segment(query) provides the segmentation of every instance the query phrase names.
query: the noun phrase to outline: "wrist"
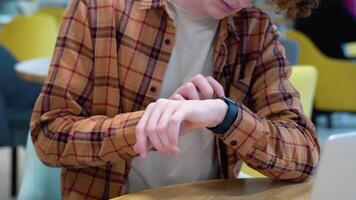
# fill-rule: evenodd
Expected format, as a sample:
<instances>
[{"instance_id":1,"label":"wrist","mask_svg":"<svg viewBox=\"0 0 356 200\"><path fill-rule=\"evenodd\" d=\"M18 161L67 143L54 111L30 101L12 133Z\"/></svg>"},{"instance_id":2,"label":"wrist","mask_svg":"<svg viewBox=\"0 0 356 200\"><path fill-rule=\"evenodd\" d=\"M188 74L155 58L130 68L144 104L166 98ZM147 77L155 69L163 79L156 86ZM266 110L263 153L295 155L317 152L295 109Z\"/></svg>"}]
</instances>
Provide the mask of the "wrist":
<instances>
[{"instance_id":1,"label":"wrist","mask_svg":"<svg viewBox=\"0 0 356 200\"><path fill-rule=\"evenodd\" d=\"M217 126L218 124L222 123L227 113L228 107L228 106L223 100L219 99L215 99L210 101L214 101L215 109L213 113L215 113L214 115L214 119L212 123L210 124L209 124L208 128Z\"/></svg>"},{"instance_id":2,"label":"wrist","mask_svg":"<svg viewBox=\"0 0 356 200\"><path fill-rule=\"evenodd\" d=\"M212 127L208 128L208 129L217 134L223 134L227 132L233 124L237 117L238 113L238 109L237 105L235 101L227 97L220 97L220 98L228 107L226 113L225 111L225 116L222 122L214 127Z\"/></svg>"}]
</instances>

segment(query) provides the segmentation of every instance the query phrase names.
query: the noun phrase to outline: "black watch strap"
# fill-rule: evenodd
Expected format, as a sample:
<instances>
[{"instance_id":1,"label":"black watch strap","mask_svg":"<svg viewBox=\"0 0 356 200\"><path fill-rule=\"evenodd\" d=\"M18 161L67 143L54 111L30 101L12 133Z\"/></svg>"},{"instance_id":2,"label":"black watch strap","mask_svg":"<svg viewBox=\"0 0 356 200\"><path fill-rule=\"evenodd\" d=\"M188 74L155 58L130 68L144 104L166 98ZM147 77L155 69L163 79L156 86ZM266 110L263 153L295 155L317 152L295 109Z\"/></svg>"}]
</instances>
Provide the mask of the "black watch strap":
<instances>
[{"instance_id":1,"label":"black watch strap","mask_svg":"<svg viewBox=\"0 0 356 200\"><path fill-rule=\"evenodd\" d=\"M228 106L228 109L225 117L223 121L218 125L214 127L208 128L208 129L217 134L222 134L228 131L228 129L232 126L235 121L237 117L238 112L238 108L236 102L233 100L227 97L220 97L219 99L223 100Z\"/></svg>"}]
</instances>

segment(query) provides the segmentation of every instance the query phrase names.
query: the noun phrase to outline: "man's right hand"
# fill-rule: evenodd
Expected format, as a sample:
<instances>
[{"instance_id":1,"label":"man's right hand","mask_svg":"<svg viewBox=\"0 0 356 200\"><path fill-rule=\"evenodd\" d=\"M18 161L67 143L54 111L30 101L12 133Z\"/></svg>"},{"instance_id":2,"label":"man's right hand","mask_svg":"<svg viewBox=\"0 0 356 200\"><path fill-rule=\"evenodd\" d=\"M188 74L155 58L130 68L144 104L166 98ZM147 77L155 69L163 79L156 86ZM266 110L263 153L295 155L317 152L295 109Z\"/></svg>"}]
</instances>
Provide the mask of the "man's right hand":
<instances>
[{"instance_id":1,"label":"man's right hand","mask_svg":"<svg viewBox=\"0 0 356 200\"><path fill-rule=\"evenodd\" d=\"M170 99L177 100L201 100L212 99L223 96L225 95L223 86L211 76L205 77L203 75L199 74L195 76L191 79L191 80L180 87L174 92L170 98Z\"/></svg>"}]
</instances>

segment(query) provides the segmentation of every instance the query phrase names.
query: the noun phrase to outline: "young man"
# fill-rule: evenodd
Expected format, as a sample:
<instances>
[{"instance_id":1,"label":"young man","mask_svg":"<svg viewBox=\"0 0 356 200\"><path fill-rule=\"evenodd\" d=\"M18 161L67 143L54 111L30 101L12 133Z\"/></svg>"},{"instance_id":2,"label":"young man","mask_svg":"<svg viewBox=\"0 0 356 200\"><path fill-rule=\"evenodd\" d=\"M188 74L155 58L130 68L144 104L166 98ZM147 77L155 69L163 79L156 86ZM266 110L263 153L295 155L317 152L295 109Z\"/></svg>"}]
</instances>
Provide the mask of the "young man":
<instances>
[{"instance_id":1,"label":"young man","mask_svg":"<svg viewBox=\"0 0 356 200\"><path fill-rule=\"evenodd\" d=\"M302 181L310 175L318 163L319 146L312 123L304 116L298 94L288 80L292 69L288 66L281 46L278 42L278 33L268 16L243 0L72 0L65 12L49 74L34 109L31 125L32 138L39 156L44 163L50 166L62 167L62 185L63 199L108 199L129 192L170 184L218 178L235 178L243 161L267 176L281 180ZM281 11L302 15L309 14L313 1L278 1L274 2Z\"/></svg>"}]
</instances>

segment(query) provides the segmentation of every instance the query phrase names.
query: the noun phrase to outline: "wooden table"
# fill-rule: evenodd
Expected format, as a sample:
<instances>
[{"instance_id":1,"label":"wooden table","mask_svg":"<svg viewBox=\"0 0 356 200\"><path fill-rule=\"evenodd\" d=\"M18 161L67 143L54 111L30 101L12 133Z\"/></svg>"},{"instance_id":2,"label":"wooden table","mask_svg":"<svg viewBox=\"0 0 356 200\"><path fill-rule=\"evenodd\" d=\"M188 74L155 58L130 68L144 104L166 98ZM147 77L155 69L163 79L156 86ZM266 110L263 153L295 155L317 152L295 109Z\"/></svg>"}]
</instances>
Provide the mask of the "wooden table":
<instances>
[{"instance_id":1,"label":"wooden table","mask_svg":"<svg viewBox=\"0 0 356 200\"><path fill-rule=\"evenodd\" d=\"M130 194L113 199L116 200L168 200L172 199L177 200L201 200L205 199L214 200L268 200L272 199L275 200L309 200L312 186L312 181L310 180L303 183L295 184L278 182L265 178L257 178L253 179L225 180L216 180L199 182L169 186L155 189L147 190L137 193Z\"/></svg>"},{"instance_id":2,"label":"wooden table","mask_svg":"<svg viewBox=\"0 0 356 200\"><path fill-rule=\"evenodd\" d=\"M17 63L15 66L15 70L18 76L22 78L23 79L34 82L40 83L42 84L45 80L47 76L50 63L51 59L49 58L39 58L37 59L29 60Z\"/></svg>"}]
</instances>

